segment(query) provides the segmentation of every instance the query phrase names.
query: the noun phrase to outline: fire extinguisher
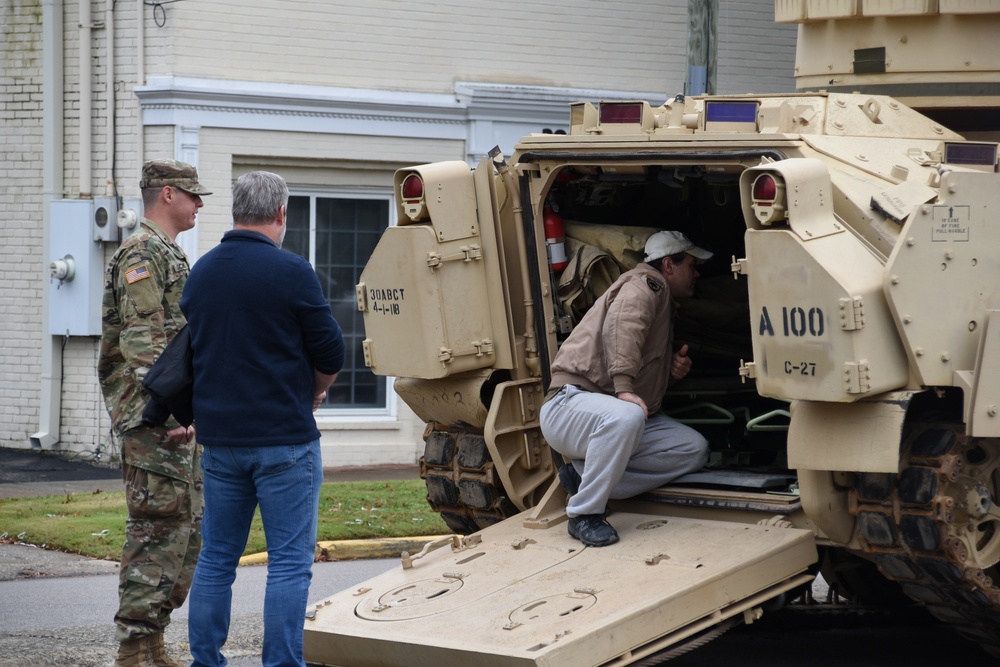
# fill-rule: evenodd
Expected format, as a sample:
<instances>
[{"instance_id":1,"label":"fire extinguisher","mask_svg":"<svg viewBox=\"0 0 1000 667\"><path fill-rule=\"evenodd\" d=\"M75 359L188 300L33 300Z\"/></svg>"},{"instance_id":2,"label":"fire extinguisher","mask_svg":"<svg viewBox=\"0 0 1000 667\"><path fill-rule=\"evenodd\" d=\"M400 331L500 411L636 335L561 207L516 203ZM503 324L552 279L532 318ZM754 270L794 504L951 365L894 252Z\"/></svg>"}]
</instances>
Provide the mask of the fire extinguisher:
<instances>
[{"instance_id":1,"label":"fire extinguisher","mask_svg":"<svg viewBox=\"0 0 1000 667\"><path fill-rule=\"evenodd\" d=\"M549 206L545 206L543 213L543 220L549 266L555 272L560 272L567 266L568 262L565 246L565 233L563 221L560 215Z\"/></svg>"}]
</instances>

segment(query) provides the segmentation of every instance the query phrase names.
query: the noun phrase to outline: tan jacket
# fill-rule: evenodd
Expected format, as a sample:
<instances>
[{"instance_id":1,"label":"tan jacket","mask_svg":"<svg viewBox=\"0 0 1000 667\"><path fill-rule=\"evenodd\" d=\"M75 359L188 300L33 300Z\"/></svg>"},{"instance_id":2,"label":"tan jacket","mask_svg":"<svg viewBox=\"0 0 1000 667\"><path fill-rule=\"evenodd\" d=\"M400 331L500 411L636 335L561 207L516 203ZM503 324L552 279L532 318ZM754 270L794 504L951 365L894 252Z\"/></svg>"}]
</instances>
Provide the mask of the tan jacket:
<instances>
[{"instance_id":1,"label":"tan jacket","mask_svg":"<svg viewBox=\"0 0 1000 667\"><path fill-rule=\"evenodd\" d=\"M633 392L645 401L650 414L659 410L669 380L672 357L673 317L675 306L662 274L646 264L641 264L636 268L623 274L588 311L560 348L552 364L552 387L575 384L591 391L597 391L612 395L623 392Z\"/></svg>"}]
</instances>

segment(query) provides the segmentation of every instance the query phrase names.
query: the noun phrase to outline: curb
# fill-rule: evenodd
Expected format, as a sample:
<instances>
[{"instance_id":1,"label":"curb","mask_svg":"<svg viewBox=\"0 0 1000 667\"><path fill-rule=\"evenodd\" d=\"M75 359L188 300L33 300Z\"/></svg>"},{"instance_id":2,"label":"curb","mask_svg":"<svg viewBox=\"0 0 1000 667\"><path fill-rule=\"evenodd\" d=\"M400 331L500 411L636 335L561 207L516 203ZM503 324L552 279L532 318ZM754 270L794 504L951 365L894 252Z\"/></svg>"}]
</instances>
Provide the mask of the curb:
<instances>
[{"instance_id":1,"label":"curb","mask_svg":"<svg viewBox=\"0 0 1000 667\"><path fill-rule=\"evenodd\" d=\"M405 551L411 554L418 552L428 543L448 536L437 535L401 538L327 541L318 542L316 549L316 561L326 561L381 558L398 558ZM239 565L259 565L268 563L268 556L266 552L244 555L240 560Z\"/></svg>"}]
</instances>

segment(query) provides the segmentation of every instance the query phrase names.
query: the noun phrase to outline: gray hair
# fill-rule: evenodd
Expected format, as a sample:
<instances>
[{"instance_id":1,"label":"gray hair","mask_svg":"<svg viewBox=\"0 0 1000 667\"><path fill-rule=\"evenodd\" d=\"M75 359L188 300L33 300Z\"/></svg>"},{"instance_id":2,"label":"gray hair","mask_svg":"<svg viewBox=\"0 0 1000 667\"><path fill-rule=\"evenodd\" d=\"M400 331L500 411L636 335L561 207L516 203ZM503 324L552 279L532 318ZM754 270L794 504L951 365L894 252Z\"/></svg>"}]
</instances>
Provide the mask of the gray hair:
<instances>
[{"instance_id":1,"label":"gray hair","mask_svg":"<svg viewBox=\"0 0 1000 667\"><path fill-rule=\"evenodd\" d=\"M252 226L268 224L276 219L280 207L288 205L289 191L285 180L279 175L263 171L254 171L243 175L234 182L232 190L232 214L234 223Z\"/></svg>"}]
</instances>

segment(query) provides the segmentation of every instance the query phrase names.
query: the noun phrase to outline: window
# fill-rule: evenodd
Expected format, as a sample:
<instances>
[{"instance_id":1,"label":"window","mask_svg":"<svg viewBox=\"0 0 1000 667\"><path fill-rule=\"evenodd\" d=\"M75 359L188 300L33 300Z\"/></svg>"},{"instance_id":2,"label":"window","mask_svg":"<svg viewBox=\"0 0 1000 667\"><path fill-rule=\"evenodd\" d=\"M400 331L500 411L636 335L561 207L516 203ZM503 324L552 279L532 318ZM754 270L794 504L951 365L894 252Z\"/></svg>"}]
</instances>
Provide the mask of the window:
<instances>
[{"instance_id":1,"label":"window","mask_svg":"<svg viewBox=\"0 0 1000 667\"><path fill-rule=\"evenodd\" d=\"M391 222L391 193L306 194L293 192L289 198L287 228L283 248L307 259L315 269L334 316L342 328L346 347L345 365L321 409L354 414L384 415L388 413L388 379L374 375L365 365L362 343L364 336L363 317L357 306L355 286L382 233Z\"/></svg>"}]
</instances>

